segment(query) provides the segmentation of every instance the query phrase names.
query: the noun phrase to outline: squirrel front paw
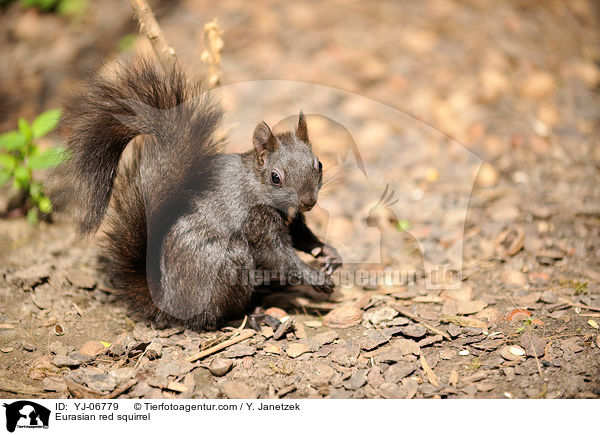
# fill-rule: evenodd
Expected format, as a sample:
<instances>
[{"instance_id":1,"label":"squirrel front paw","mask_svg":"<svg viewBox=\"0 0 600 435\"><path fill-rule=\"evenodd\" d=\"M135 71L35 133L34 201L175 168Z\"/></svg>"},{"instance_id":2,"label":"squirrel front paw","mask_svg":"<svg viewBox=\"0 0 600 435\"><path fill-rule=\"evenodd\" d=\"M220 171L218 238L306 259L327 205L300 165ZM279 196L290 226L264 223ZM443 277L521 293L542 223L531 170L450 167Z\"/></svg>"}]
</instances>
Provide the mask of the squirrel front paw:
<instances>
[{"instance_id":1,"label":"squirrel front paw","mask_svg":"<svg viewBox=\"0 0 600 435\"><path fill-rule=\"evenodd\" d=\"M316 291L322 292L328 294L332 294L334 290L335 285L331 278L329 274L322 270L313 270L309 279L308 282Z\"/></svg>"},{"instance_id":2,"label":"squirrel front paw","mask_svg":"<svg viewBox=\"0 0 600 435\"><path fill-rule=\"evenodd\" d=\"M341 266L343 262L341 257L335 248L328 244L324 244L323 246L315 248L312 252L313 256L319 259L322 264L321 269L323 271L328 275L331 275L335 270Z\"/></svg>"}]
</instances>

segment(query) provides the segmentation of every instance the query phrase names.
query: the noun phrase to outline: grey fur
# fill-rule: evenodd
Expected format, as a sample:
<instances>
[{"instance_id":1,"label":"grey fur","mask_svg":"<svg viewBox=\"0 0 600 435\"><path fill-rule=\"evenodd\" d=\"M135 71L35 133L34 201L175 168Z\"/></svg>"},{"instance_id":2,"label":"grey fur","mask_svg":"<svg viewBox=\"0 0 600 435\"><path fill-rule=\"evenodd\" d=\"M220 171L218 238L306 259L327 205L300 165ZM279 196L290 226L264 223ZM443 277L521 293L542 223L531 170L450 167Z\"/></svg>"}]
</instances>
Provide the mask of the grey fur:
<instances>
[{"instance_id":1,"label":"grey fur","mask_svg":"<svg viewBox=\"0 0 600 435\"><path fill-rule=\"evenodd\" d=\"M341 262L335 250L319 241L304 223L303 212L314 207L322 180L320 168L309 141L304 114L300 115L297 132L274 135L265 123L259 124L253 136L254 150L241 154L219 154L221 144L214 136L222 116L221 108L201 86L190 85L178 68L165 75L150 63L142 60L122 67L114 80L97 78L67 106L65 124L69 131L66 145L73 156L56 174L69 188L60 190L59 201L75 203L83 233L97 229L105 213L112 194L113 204L109 212L101 266L115 287L126 291L137 308L154 316L181 320L195 328L216 328L228 319L241 316L246 312L254 287L246 273L255 270L273 270L282 284L293 280L326 292L334 290L329 275L302 262L294 250L328 252L326 269L330 271ZM116 176L121 154L131 139L141 134L146 135L141 146L136 147L132 161ZM274 182L274 172L283 180L280 184Z\"/></svg>"}]
</instances>

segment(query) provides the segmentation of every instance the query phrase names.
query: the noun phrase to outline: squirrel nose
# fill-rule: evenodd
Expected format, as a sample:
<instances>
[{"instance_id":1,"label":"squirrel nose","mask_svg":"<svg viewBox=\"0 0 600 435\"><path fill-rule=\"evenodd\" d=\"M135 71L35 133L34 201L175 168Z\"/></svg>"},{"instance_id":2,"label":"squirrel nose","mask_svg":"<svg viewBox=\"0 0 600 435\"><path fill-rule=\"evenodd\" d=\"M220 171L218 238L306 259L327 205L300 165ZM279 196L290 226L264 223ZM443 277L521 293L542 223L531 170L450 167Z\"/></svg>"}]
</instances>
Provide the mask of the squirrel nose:
<instances>
[{"instance_id":1,"label":"squirrel nose","mask_svg":"<svg viewBox=\"0 0 600 435\"><path fill-rule=\"evenodd\" d=\"M312 196L304 196L300 198L301 205L306 209L309 210L316 204L316 198L311 195Z\"/></svg>"},{"instance_id":2,"label":"squirrel nose","mask_svg":"<svg viewBox=\"0 0 600 435\"><path fill-rule=\"evenodd\" d=\"M312 209L316 203L316 200L312 199L307 201L303 200L302 203L303 207L308 210Z\"/></svg>"}]
</instances>

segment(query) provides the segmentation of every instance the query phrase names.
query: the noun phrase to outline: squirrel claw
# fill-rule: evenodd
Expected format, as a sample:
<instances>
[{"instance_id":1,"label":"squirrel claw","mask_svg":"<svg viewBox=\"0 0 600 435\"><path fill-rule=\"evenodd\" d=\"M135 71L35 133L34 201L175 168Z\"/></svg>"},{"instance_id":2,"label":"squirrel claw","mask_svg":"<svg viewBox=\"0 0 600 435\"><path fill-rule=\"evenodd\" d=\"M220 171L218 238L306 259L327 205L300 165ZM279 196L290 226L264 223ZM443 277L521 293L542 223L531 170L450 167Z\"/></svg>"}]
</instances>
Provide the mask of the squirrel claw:
<instances>
[{"instance_id":1,"label":"squirrel claw","mask_svg":"<svg viewBox=\"0 0 600 435\"><path fill-rule=\"evenodd\" d=\"M278 319L268 314L249 314L247 322L248 326L258 332L261 332L261 328L260 324L265 324L263 325L270 326L274 331L278 328L281 323Z\"/></svg>"},{"instance_id":2,"label":"squirrel claw","mask_svg":"<svg viewBox=\"0 0 600 435\"><path fill-rule=\"evenodd\" d=\"M325 244L321 247L313 249L313 255L318 258L320 258L323 264L321 268L322 271L329 275L333 274L334 271L342 265L342 261L341 257L335 248L329 245ZM317 253L317 249L319 250Z\"/></svg>"}]
</instances>

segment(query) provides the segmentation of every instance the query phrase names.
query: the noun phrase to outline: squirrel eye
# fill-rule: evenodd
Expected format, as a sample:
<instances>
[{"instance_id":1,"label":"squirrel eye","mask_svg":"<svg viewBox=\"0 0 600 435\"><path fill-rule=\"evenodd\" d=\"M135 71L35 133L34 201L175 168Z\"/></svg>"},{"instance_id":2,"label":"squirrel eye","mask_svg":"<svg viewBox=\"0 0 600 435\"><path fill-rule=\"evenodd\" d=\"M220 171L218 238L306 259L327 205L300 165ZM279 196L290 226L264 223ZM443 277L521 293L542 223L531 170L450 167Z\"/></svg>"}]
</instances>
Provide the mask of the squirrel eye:
<instances>
[{"instance_id":1,"label":"squirrel eye","mask_svg":"<svg viewBox=\"0 0 600 435\"><path fill-rule=\"evenodd\" d=\"M319 160L318 162L318 171L321 175L322 171L322 164Z\"/></svg>"},{"instance_id":2,"label":"squirrel eye","mask_svg":"<svg viewBox=\"0 0 600 435\"><path fill-rule=\"evenodd\" d=\"M271 180L274 185L281 185L282 181L280 175L275 171L274 170L271 174Z\"/></svg>"}]
</instances>

